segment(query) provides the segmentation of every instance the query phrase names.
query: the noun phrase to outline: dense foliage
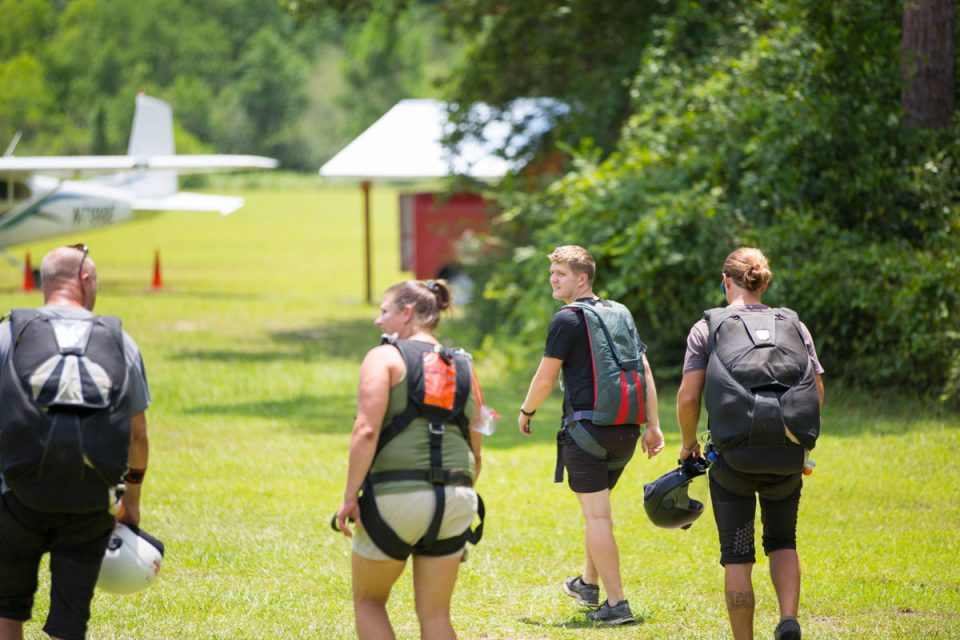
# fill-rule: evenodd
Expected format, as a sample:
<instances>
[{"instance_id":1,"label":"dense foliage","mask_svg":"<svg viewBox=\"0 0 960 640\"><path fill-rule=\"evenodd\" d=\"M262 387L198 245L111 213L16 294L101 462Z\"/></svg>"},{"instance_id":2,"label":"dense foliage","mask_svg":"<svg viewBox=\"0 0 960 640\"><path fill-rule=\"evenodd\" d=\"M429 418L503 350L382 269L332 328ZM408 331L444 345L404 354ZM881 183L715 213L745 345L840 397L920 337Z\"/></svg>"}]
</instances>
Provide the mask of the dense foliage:
<instances>
[{"instance_id":1,"label":"dense foliage","mask_svg":"<svg viewBox=\"0 0 960 640\"><path fill-rule=\"evenodd\" d=\"M619 299L634 309L654 367L663 374L678 376L688 328L705 308L722 304L720 272L724 256L741 243L762 247L771 260L776 277L764 301L797 309L812 331L828 374L868 386L956 396L960 382L960 218L956 207L960 189L958 128L930 132L904 126L899 100L899 2L852 1L830 5L810 0L747 2L719 1L682 4L670 15L656 16L632 89L635 104L616 151L608 156L588 147L579 150L572 171L543 192L501 195L506 211L500 221L501 251L478 259L477 277L485 279L485 297L476 311L483 330L498 336L521 334L536 345L552 306L546 285L546 254L556 244L579 243L590 247L599 262L598 292Z\"/></svg>"},{"instance_id":2,"label":"dense foliage","mask_svg":"<svg viewBox=\"0 0 960 640\"><path fill-rule=\"evenodd\" d=\"M632 112L630 82L636 73L653 24L651 17L670 10L672 3L667 0L648 2L623 2L619 0L569 0L562 2L511 0L458 0L444 4L444 21L453 36L465 38L467 44L462 63L452 70L446 89L446 98L461 104L483 102L493 105L505 105L517 97L560 97L573 107L573 117L556 135L561 140L587 138L606 150L615 147L621 127ZM468 132L473 123L460 122Z\"/></svg>"},{"instance_id":3,"label":"dense foliage","mask_svg":"<svg viewBox=\"0 0 960 640\"><path fill-rule=\"evenodd\" d=\"M323 12L299 20L275 0L69 0L0 0L3 36L0 40L0 139L5 146L19 129L23 134L17 154L124 153L137 90L169 100L174 109L178 150L189 153L206 151L256 153L279 158L283 167L314 171L402 97L432 97L432 81L455 57L438 54L450 48L438 34L439 17L418 4L402 10L385 1L365 3L364 14Z\"/></svg>"}]
</instances>

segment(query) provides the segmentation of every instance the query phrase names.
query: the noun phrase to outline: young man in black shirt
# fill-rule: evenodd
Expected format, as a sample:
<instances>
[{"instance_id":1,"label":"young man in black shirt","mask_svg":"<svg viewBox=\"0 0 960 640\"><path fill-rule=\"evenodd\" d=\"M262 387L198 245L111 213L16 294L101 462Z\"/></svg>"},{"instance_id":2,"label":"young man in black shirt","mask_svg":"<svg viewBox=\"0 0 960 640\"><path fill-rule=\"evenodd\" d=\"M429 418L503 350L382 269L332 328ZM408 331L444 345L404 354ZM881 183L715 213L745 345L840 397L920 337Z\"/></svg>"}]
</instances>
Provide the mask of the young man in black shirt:
<instances>
[{"instance_id":1,"label":"young man in black shirt","mask_svg":"<svg viewBox=\"0 0 960 640\"><path fill-rule=\"evenodd\" d=\"M601 457L582 448L565 427L558 436L558 443L571 488L578 498L585 521L585 561L582 575L567 579L563 586L565 592L582 604L595 607L599 604L599 581L603 582L608 597L600 608L587 614L591 621L609 624L622 624L635 621L624 594L619 569L619 552L613 533L610 492L617 482L639 439L648 459L663 450L664 440L659 424L655 383L649 365L643 355L646 386L645 411L647 421L642 433L639 424L597 425L586 419L577 421L607 455ZM544 354L521 408L517 424L524 435L531 434L531 420L537 409L548 397L562 369L565 391L565 413L594 410L595 382L594 365L586 322L582 311L565 307L555 314L550 324ZM550 255L550 280L553 298L565 303L582 302L593 305L602 304L592 290L596 264L589 252L582 247L570 245L556 248Z\"/></svg>"}]
</instances>

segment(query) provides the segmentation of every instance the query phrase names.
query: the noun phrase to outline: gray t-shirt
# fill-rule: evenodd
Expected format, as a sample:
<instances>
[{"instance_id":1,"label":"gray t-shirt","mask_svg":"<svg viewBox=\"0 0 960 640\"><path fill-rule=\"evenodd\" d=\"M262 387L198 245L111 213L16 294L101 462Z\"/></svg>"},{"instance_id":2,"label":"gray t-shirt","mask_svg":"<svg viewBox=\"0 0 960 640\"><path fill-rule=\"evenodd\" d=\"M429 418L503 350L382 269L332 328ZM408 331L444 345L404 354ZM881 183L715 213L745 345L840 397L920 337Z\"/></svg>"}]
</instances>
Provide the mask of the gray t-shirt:
<instances>
[{"instance_id":1,"label":"gray t-shirt","mask_svg":"<svg viewBox=\"0 0 960 640\"><path fill-rule=\"evenodd\" d=\"M690 329L687 340L687 347L684 359L683 374L693 371L706 369L709 358L708 344L709 340L709 331L706 319L702 318ZM812 360L815 373L823 375L824 370L818 359L815 347L810 332L804 324L800 322L800 328L803 341ZM763 311L769 309L768 305L758 304L736 305L749 312Z\"/></svg>"},{"instance_id":2,"label":"gray t-shirt","mask_svg":"<svg viewBox=\"0 0 960 640\"><path fill-rule=\"evenodd\" d=\"M142 356L137 345L127 332L123 330L124 348L124 354L128 369L131 417L137 415L145 411L151 403L151 398ZM91 312L81 307L60 305L41 307L40 312L56 317L79 319L89 318L93 316ZM12 337L9 322L0 324L0 379L7 369Z\"/></svg>"}]
</instances>

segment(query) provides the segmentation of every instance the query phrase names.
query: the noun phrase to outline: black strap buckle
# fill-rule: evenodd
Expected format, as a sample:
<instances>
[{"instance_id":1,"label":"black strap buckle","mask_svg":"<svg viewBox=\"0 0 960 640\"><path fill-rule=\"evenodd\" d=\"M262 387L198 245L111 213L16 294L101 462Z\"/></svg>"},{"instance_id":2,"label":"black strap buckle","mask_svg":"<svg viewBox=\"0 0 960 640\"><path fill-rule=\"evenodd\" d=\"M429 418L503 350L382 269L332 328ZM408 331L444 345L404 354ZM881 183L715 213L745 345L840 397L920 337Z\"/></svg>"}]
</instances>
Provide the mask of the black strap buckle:
<instances>
[{"instance_id":1,"label":"black strap buckle","mask_svg":"<svg viewBox=\"0 0 960 640\"><path fill-rule=\"evenodd\" d=\"M428 425L429 433L433 435L439 435L441 436L445 434L445 427L443 423L439 423L429 422Z\"/></svg>"},{"instance_id":2,"label":"black strap buckle","mask_svg":"<svg viewBox=\"0 0 960 640\"><path fill-rule=\"evenodd\" d=\"M445 475L443 467L431 467L428 472L428 479L430 483L437 484L445 484Z\"/></svg>"}]
</instances>

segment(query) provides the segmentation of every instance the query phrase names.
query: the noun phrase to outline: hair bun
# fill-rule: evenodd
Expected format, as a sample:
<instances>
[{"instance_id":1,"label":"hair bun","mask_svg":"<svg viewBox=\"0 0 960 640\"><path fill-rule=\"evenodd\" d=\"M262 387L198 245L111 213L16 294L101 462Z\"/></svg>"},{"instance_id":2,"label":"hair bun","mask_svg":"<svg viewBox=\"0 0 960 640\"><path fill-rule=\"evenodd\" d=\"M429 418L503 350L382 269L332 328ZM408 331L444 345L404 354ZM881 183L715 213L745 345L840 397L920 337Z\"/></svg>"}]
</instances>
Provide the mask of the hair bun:
<instances>
[{"instance_id":1,"label":"hair bun","mask_svg":"<svg viewBox=\"0 0 960 640\"><path fill-rule=\"evenodd\" d=\"M444 310L450 307L452 302L452 293L448 283L445 279L427 280L427 287L436 297L439 310Z\"/></svg>"}]
</instances>

